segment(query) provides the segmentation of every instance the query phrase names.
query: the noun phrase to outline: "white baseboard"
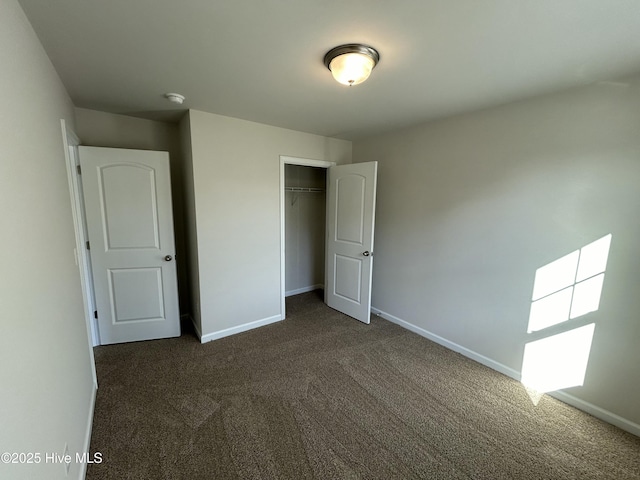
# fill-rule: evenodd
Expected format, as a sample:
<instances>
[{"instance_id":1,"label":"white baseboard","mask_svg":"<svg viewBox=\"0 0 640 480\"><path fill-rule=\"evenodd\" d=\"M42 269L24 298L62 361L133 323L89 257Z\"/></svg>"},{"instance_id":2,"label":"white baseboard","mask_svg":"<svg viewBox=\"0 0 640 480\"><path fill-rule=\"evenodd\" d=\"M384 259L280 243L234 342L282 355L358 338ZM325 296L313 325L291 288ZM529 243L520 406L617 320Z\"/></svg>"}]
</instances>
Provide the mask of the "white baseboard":
<instances>
[{"instance_id":1,"label":"white baseboard","mask_svg":"<svg viewBox=\"0 0 640 480\"><path fill-rule=\"evenodd\" d=\"M520 382L521 376L520 372L513 369L471 350L421 328L383 311L372 307L371 309L372 313L401 326L406 329L426 338L447 348L461 354L514 379Z\"/></svg>"},{"instance_id":2,"label":"white baseboard","mask_svg":"<svg viewBox=\"0 0 640 480\"><path fill-rule=\"evenodd\" d=\"M593 416L622 429L639 437L640 437L640 424L631 421L602 408L578 398L568 393L559 390L554 392L547 392L548 395L588 413Z\"/></svg>"},{"instance_id":3,"label":"white baseboard","mask_svg":"<svg viewBox=\"0 0 640 480\"><path fill-rule=\"evenodd\" d=\"M285 292L285 297L296 295L300 294L305 293L319 289L323 289L324 285L320 284L316 284L316 285L309 286L292 290L288 291Z\"/></svg>"},{"instance_id":4,"label":"white baseboard","mask_svg":"<svg viewBox=\"0 0 640 480\"><path fill-rule=\"evenodd\" d=\"M376 308L372 307L371 311L373 314L398 325L449 349L459 353L486 366L518 381L521 381L521 373L509 367L460 345L446 339L424 329ZM548 392L547 394L606 422L616 426L637 436L640 436L640 425L617 415L602 408L560 390L553 392Z\"/></svg>"},{"instance_id":5,"label":"white baseboard","mask_svg":"<svg viewBox=\"0 0 640 480\"><path fill-rule=\"evenodd\" d=\"M200 338L201 343L205 343L222 338L264 326L283 320L282 315L278 314L278 315L247 323L215 332L203 335L195 328Z\"/></svg>"},{"instance_id":6,"label":"white baseboard","mask_svg":"<svg viewBox=\"0 0 640 480\"><path fill-rule=\"evenodd\" d=\"M84 444L84 448L83 452L78 452L81 454L84 452L88 452L91 456L90 447L94 414L97 392L97 386L93 383L89 407L89 412L87 422L87 427L85 435ZM82 480L86 478L87 462L82 462L80 466L78 479Z\"/></svg>"}]
</instances>

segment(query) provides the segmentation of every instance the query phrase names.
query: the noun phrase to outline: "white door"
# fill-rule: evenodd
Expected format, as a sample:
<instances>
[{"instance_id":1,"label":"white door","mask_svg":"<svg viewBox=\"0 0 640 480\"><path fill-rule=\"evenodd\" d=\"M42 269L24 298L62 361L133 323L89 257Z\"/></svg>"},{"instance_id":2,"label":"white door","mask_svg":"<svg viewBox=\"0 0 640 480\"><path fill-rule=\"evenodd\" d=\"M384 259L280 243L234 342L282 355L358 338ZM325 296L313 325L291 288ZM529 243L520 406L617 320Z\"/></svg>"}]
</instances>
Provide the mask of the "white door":
<instances>
[{"instance_id":1,"label":"white door","mask_svg":"<svg viewBox=\"0 0 640 480\"><path fill-rule=\"evenodd\" d=\"M175 254L168 152L159 152L79 146L82 181L85 201L99 330L101 345L179 336L180 332Z\"/></svg>"},{"instance_id":2,"label":"white door","mask_svg":"<svg viewBox=\"0 0 640 480\"><path fill-rule=\"evenodd\" d=\"M368 324L370 320L372 271L377 169L377 162L369 162L330 167L328 177L326 270L327 284L325 291L325 302L331 307Z\"/></svg>"}]
</instances>

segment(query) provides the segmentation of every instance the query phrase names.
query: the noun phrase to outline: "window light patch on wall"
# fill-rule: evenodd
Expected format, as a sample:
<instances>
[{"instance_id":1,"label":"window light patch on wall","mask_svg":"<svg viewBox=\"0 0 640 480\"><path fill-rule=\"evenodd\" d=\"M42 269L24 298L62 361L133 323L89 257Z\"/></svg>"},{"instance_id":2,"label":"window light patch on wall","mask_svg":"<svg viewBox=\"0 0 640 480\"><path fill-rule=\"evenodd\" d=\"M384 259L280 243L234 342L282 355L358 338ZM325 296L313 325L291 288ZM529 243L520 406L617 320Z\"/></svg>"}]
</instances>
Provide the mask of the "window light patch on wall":
<instances>
[{"instance_id":1,"label":"window light patch on wall","mask_svg":"<svg viewBox=\"0 0 640 480\"><path fill-rule=\"evenodd\" d=\"M522 384L539 392L548 392L583 384L595 327L594 323L532 342L525 345L524 361L522 371Z\"/></svg>"},{"instance_id":2,"label":"window light patch on wall","mask_svg":"<svg viewBox=\"0 0 640 480\"><path fill-rule=\"evenodd\" d=\"M596 323L570 328L575 323L571 321L599 309L612 235L609 234L536 270L527 332L537 338L525 344L521 380L525 386L538 392L547 392L570 387L583 385ZM545 335L545 329L568 322L564 332L558 333L557 327Z\"/></svg>"},{"instance_id":3,"label":"window light patch on wall","mask_svg":"<svg viewBox=\"0 0 640 480\"><path fill-rule=\"evenodd\" d=\"M590 244L538 269L535 277L528 328L528 333L538 331L599 309L599 304L611 239L610 234Z\"/></svg>"}]
</instances>

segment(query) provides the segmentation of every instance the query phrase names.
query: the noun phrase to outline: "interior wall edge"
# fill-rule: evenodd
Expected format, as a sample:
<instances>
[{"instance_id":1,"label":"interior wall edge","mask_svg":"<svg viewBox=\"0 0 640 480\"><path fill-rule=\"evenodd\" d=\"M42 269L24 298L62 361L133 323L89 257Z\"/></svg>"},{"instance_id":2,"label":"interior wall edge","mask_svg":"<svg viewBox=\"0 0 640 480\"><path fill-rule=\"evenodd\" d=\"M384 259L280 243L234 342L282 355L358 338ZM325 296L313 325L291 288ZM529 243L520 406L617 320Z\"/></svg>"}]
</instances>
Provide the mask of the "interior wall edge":
<instances>
[{"instance_id":1,"label":"interior wall edge","mask_svg":"<svg viewBox=\"0 0 640 480\"><path fill-rule=\"evenodd\" d=\"M207 343L202 341L202 334L200 329L196 322L196 321L192 315L188 314L187 316L192 325L194 329L194 332L201 343Z\"/></svg>"}]
</instances>

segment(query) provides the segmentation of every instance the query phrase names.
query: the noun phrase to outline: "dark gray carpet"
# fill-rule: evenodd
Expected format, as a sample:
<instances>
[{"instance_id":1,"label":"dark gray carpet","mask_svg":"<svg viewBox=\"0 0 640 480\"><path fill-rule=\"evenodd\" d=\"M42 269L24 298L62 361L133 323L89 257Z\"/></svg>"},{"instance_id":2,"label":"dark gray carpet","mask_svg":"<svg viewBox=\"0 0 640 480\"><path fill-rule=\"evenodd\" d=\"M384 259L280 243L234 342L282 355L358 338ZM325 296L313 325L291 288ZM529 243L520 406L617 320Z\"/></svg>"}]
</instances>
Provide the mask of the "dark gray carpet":
<instances>
[{"instance_id":1,"label":"dark gray carpet","mask_svg":"<svg viewBox=\"0 0 640 480\"><path fill-rule=\"evenodd\" d=\"M369 327L325 307L319 294L314 292L287 299L287 321L201 345L190 333L176 339L99 347L95 350L99 385L90 451L103 453L103 463L89 466L87 479L500 479L640 479L640 439L545 395L535 407L523 387L517 382L375 316Z\"/></svg>"}]
</instances>

